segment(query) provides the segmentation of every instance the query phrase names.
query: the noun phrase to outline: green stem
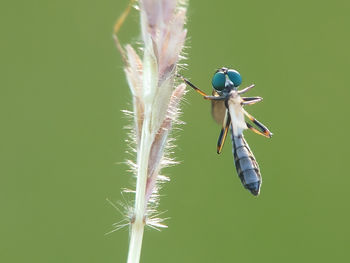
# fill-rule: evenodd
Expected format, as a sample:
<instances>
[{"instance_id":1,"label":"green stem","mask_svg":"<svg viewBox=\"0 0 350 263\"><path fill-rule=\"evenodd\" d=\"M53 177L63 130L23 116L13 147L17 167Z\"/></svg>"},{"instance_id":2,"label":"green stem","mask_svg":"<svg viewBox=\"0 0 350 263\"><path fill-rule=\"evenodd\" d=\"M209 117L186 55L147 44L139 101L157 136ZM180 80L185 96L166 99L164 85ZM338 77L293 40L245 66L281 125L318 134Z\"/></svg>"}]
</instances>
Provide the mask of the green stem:
<instances>
[{"instance_id":1,"label":"green stem","mask_svg":"<svg viewBox=\"0 0 350 263\"><path fill-rule=\"evenodd\" d=\"M147 174L149 160L149 156L152 143L152 137L150 131L150 114L145 114L145 118L143 124L139 153L138 154L138 169L136 187L136 191L134 213L133 219L131 223L131 231L129 247L128 259L127 263L138 263L140 259L142 244L143 235L145 222L146 208L146 203L145 198L146 194Z\"/></svg>"}]
</instances>

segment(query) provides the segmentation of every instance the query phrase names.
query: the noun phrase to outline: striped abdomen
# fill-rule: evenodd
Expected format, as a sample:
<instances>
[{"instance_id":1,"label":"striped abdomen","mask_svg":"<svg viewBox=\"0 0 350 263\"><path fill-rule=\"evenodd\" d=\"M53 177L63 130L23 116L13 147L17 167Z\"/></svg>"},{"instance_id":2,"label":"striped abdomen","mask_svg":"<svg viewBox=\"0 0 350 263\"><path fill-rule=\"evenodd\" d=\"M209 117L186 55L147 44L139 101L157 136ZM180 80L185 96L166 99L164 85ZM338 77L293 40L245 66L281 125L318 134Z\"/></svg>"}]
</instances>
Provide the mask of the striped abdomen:
<instances>
[{"instance_id":1,"label":"striped abdomen","mask_svg":"<svg viewBox=\"0 0 350 263\"><path fill-rule=\"evenodd\" d=\"M233 150L234 160L237 172L240 179L244 187L249 190L254 195L258 195L260 191L261 181L261 176L258 164L245 139L244 138L243 134L238 136L234 136L231 128L231 137L233 146Z\"/></svg>"}]
</instances>

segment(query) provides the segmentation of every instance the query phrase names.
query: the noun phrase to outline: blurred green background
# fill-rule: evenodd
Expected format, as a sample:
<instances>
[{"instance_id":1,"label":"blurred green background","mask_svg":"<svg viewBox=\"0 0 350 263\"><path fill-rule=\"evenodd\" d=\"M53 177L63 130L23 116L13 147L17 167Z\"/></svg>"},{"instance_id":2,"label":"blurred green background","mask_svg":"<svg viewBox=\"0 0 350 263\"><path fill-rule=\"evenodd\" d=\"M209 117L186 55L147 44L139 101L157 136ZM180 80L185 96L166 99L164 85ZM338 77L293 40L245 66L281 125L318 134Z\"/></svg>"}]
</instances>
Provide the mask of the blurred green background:
<instances>
[{"instance_id":1,"label":"blurred green background","mask_svg":"<svg viewBox=\"0 0 350 263\"><path fill-rule=\"evenodd\" d=\"M216 154L216 143L220 128L211 119L210 104L193 91L189 92L184 103L182 120L186 122L174 135L177 139L176 158L182 164L162 171L172 179L162 189L160 211L166 211L168 229L161 232L146 229L141 262L347 262L350 242L349 173L347 168L349 153L349 95L348 81L350 62L349 1L226 1L191 1L188 13L187 69L181 72L208 93L211 89L210 80L215 69L222 66L233 67L242 73L244 86L255 83L257 87L248 94L263 97L264 101L248 108L249 112L269 127L274 134L271 141L247 131L246 137L260 165L263 177L262 193L257 199L243 188L235 172L229 140L220 156ZM122 128L129 123L120 110L130 109L131 96L123 72L121 60L111 37L113 24L127 5L128 1L35 1L3 2L1 10L1 121L0 262L125 262L128 248L128 228L106 235L114 223L124 218L105 200L121 201L121 188L132 188L134 183L122 162L129 157L125 152L126 130ZM139 42L138 15L134 9L120 32L122 43Z\"/></svg>"}]
</instances>

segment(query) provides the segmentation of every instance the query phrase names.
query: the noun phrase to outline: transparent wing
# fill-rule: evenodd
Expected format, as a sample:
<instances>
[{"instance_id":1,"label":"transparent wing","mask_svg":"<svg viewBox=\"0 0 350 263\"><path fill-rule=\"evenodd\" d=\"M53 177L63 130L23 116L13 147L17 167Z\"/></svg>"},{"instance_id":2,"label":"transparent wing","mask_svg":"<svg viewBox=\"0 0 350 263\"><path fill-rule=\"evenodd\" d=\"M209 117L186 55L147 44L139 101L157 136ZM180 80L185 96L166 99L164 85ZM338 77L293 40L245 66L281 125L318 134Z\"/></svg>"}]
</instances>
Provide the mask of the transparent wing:
<instances>
[{"instance_id":1,"label":"transparent wing","mask_svg":"<svg viewBox=\"0 0 350 263\"><path fill-rule=\"evenodd\" d=\"M221 125L223 124L225 116L226 110L225 102L223 101L211 100L212 110L212 116L217 123ZM213 90L212 95L218 97L219 95L218 93Z\"/></svg>"}]
</instances>

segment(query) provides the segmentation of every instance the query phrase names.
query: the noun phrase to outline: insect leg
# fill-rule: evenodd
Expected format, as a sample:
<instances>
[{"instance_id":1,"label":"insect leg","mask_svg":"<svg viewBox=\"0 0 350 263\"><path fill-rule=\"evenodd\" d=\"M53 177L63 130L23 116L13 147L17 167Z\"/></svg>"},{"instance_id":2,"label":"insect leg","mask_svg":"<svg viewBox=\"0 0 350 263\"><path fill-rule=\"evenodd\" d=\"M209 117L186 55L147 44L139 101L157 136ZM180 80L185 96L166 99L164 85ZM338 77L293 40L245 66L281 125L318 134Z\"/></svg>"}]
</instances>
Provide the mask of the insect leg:
<instances>
[{"instance_id":1,"label":"insect leg","mask_svg":"<svg viewBox=\"0 0 350 263\"><path fill-rule=\"evenodd\" d=\"M204 97L208 97L208 94L207 94L198 88L188 80L181 75L179 74L177 74L177 77L180 77L185 83L191 87L197 92Z\"/></svg>"},{"instance_id":2,"label":"insect leg","mask_svg":"<svg viewBox=\"0 0 350 263\"><path fill-rule=\"evenodd\" d=\"M238 94L243 94L247 92L251 89L255 87L255 84L253 84L249 86L239 91L238 90Z\"/></svg>"},{"instance_id":3,"label":"insect leg","mask_svg":"<svg viewBox=\"0 0 350 263\"><path fill-rule=\"evenodd\" d=\"M134 4L135 0L130 0L129 4L122 14L120 16L116 22L114 26L113 35L117 48L121 55L125 66L126 64L127 66L127 58L124 50L121 45L117 35L118 34L120 29L128 15L131 9L133 4Z\"/></svg>"},{"instance_id":4,"label":"insect leg","mask_svg":"<svg viewBox=\"0 0 350 263\"><path fill-rule=\"evenodd\" d=\"M242 105L250 105L254 104L263 100L261 97L242 97L243 100Z\"/></svg>"},{"instance_id":5,"label":"insect leg","mask_svg":"<svg viewBox=\"0 0 350 263\"><path fill-rule=\"evenodd\" d=\"M270 138L270 136L268 136L265 134L261 132L252 126L250 123L246 122L247 127L255 133L261 135L265 137Z\"/></svg>"},{"instance_id":6,"label":"insect leg","mask_svg":"<svg viewBox=\"0 0 350 263\"><path fill-rule=\"evenodd\" d=\"M244 113L258 128L258 130L253 127L249 124L249 126L247 123L247 127L257 134L262 135L268 138L271 138L273 134L268 130L269 129L257 120L251 115L243 109L242 109Z\"/></svg>"},{"instance_id":7,"label":"insect leg","mask_svg":"<svg viewBox=\"0 0 350 263\"><path fill-rule=\"evenodd\" d=\"M224 145L226 137L227 137L228 130L230 126L231 122L230 114L229 114L228 110L226 110L225 117L223 122L223 126L218 139L217 149L217 153L220 154Z\"/></svg>"},{"instance_id":8,"label":"insect leg","mask_svg":"<svg viewBox=\"0 0 350 263\"><path fill-rule=\"evenodd\" d=\"M225 96L204 96L204 99L209 100L213 100L220 101L225 100L228 98Z\"/></svg>"}]
</instances>

